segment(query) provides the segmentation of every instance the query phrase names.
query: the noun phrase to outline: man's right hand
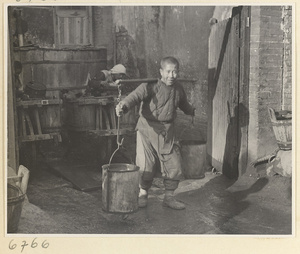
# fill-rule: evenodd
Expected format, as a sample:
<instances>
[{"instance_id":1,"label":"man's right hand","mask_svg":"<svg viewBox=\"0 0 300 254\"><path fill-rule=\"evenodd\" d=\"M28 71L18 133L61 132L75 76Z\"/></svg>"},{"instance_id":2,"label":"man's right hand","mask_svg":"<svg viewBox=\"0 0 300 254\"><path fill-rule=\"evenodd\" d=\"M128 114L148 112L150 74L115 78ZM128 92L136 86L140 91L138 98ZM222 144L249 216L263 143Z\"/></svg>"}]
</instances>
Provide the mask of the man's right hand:
<instances>
[{"instance_id":1,"label":"man's right hand","mask_svg":"<svg viewBox=\"0 0 300 254\"><path fill-rule=\"evenodd\" d=\"M120 117L124 114L123 110L123 106L121 102L119 103L118 103L115 109L116 110L116 114L119 118Z\"/></svg>"}]
</instances>

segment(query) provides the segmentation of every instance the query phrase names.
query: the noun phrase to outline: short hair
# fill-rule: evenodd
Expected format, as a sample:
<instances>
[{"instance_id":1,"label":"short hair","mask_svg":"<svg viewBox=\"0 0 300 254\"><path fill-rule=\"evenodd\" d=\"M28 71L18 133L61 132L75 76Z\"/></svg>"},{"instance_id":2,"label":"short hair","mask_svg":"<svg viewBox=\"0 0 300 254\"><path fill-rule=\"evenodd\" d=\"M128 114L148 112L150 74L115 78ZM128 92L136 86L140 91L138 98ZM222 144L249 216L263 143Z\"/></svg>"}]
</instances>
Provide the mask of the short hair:
<instances>
[{"instance_id":1,"label":"short hair","mask_svg":"<svg viewBox=\"0 0 300 254\"><path fill-rule=\"evenodd\" d=\"M160 63L161 68L163 69L164 65L167 64L174 64L177 68L178 70L179 68L179 63L177 59L171 56L170 56L163 58Z\"/></svg>"}]
</instances>

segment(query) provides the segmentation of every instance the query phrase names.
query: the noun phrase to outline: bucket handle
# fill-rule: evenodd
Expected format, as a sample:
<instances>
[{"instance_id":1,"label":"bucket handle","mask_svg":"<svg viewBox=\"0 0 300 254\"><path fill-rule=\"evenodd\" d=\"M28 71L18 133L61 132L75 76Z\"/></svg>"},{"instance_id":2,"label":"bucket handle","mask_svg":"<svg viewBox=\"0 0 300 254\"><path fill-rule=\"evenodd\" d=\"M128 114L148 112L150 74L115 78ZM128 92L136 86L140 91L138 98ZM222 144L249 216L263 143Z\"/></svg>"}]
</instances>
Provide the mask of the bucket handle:
<instances>
[{"instance_id":1,"label":"bucket handle","mask_svg":"<svg viewBox=\"0 0 300 254\"><path fill-rule=\"evenodd\" d=\"M124 139L123 137L120 142L119 138L120 122L120 116L118 116L117 121L117 145L118 145L116 150L113 153L110 158L109 163L109 168L112 160L112 159L117 151L119 150L123 143ZM120 86L121 86L119 83L118 88L118 94L119 92L117 100L118 102L119 103L121 99L121 91Z\"/></svg>"},{"instance_id":2,"label":"bucket handle","mask_svg":"<svg viewBox=\"0 0 300 254\"><path fill-rule=\"evenodd\" d=\"M276 123L277 120L274 109L272 108L268 108L269 113L271 121L275 121Z\"/></svg>"},{"instance_id":3,"label":"bucket handle","mask_svg":"<svg viewBox=\"0 0 300 254\"><path fill-rule=\"evenodd\" d=\"M118 126L117 129L117 146L118 144L117 148L113 153L110 158L109 162L109 166L110 166L112 159L118 150L119 150L123 143L124 139L123 137L120 142L119 139L119 133L120 117L118 117L117 126Z\"/></svg>"}]
</instances>

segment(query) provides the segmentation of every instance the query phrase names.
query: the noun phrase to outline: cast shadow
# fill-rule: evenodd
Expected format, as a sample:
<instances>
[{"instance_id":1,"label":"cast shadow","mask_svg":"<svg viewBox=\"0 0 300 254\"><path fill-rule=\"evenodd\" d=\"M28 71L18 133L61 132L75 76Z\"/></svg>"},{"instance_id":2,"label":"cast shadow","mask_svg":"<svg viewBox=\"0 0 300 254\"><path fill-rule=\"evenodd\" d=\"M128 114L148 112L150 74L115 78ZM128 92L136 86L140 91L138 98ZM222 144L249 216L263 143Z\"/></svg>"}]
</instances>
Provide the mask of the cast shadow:
<instances>
[{"instance_id":1,"label":"cast shadow","mask_svg":"<svg viewBox=\"0 0 300 254\"><path fill-rule=\"evenodd\" d=\"M231 115L230 105L227 100L228 116L227 114L228 120L228 125L226 133L226 140L223 158L222 173L226 176L231 179L237 179L239 176L239 160L241 149L241 143L242 133L241 129L249 124L249 110L241 103L235 106L234 111L234 116Z\"/></svg>"}]
</instances>

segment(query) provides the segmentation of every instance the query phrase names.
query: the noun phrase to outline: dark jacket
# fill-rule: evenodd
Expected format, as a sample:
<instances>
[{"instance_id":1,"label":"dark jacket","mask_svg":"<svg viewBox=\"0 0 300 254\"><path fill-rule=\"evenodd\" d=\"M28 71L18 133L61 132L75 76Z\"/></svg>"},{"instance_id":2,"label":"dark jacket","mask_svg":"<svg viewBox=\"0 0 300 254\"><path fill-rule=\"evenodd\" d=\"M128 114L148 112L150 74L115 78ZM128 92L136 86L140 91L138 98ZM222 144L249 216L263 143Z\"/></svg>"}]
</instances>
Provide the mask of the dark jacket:
<instances>
[{"instance_id":1,"label":"dark jacket","mask_svg":"<svg viewBox=\"0 0 300 254\"><path fill-rule=\"evenodd\" d=\"M125 112L132 107L141 103L140 110L140 117L136 129L146 136L159 139L161 154L168 154L172 149L174 143L175 135L174 121L177 115L175 110L179 107L185 114L194 115L194 108L188 103L186 94L182 86L178 82L171 86L168 86L159 79L158 82L152 83L144 83L139 86L124 99L122 103Z\"/></svg>"},{"instance_id":2,"label":"dark jacket","mask_svg":"<svg viewBox=\"0 0 300 254\"><path fill-rule=\"evenodd\" d=\"M151 121L168 122L173 122L176 117L176 110L178 107L186 114L190 115L194 115L194 108L188 103L186 94L181 84L177 83L171 86L167 86L165 83L158 79L158 82L152 83L144 83L139 86L122 101L122 103L125 107L129 109L138 104L141 103L140 115L146 119Z\"/></svg>"}]
</instances>

